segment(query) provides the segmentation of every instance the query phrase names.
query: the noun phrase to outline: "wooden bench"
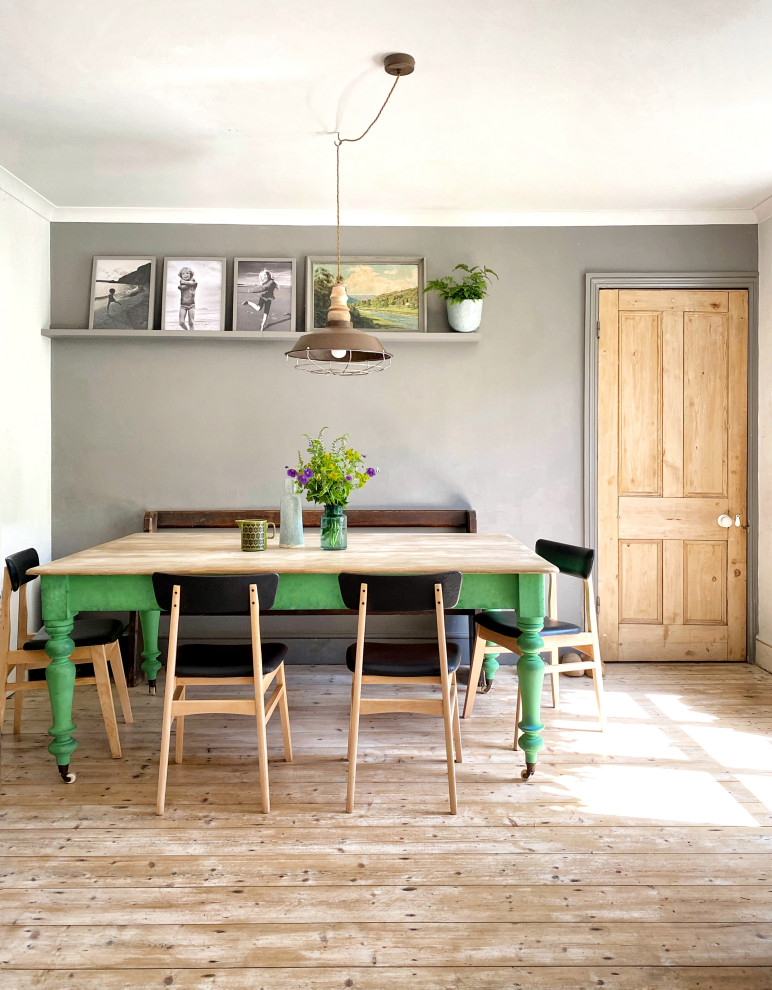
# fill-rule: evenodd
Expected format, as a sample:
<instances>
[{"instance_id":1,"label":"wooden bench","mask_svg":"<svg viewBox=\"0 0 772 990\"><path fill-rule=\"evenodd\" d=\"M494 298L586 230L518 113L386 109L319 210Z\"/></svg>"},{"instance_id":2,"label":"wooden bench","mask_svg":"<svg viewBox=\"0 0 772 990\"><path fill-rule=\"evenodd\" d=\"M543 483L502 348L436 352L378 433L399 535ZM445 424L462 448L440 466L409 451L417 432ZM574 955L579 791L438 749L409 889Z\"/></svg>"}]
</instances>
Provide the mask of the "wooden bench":
<instances>
[{"instance_id":1,"label":"wooden bench","mask_svg":"<svg viewBox=\"0 0 772 990\"><path fill-rule=\"evenodd\" d=\"M348 528L439 529L470 533L477 533L476 511L472 509L356 509L346 508ZM241 510L225 509L203 510L181 509L147 510L144 515L144 532L157 532L163 529L236 528L236 519L265 518L279 526L280 514L278 509L247 509ZM133 686L141 679L141 631L138 614L133 614L129 630L129 658L126 681ZM303 511L303 528L319 528L323 509L309 509ZM458 610L455 614L468 615L470 647L475 635L474 610ZM271 614L296 615L338 614L320 610L289 612L276 611Z\"/></svg>"}]
</instances>

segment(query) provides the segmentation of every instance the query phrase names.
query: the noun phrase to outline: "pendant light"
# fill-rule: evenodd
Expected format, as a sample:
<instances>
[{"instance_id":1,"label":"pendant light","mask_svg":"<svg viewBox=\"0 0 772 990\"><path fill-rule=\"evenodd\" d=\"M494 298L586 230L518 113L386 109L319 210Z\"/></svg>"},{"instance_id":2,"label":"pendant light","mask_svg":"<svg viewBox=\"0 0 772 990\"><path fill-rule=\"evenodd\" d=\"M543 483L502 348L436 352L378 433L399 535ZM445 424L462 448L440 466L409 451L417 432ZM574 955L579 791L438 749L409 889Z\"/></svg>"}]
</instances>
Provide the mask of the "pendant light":
<instances>
[{"instance_id":1,"label":"pendant light","mask_svg":"<svg viewBox=\"0 0 772 990\"><path fill-rule=\"evenodd\" d=\"M337 238L337 280L332 288L326 328L312 330L302 335L290 351L286 352L287 359L294 360L296 368L318 374L328 374L344 376L362 375L389 368L392 355L386 351L381 342L374 336L354 327L348 305L348 297L341 273L340 212L340 148L343 143L361 141L379 118L401 77L414 71L415 61L411 55L400 53L386 56L384 60L385 71L396 78L376 117L358 138L341 138L339 132L336 141L336 216Z\"/></svg>"}]
</instances>

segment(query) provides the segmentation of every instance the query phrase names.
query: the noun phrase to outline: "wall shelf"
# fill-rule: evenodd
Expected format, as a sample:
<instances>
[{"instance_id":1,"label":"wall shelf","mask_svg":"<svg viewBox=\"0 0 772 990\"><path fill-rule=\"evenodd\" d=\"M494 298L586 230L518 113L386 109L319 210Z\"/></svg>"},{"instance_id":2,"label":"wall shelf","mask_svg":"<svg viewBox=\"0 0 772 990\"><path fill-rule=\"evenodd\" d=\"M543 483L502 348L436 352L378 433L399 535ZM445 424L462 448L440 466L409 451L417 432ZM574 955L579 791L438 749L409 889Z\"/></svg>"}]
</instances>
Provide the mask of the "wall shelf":
<instances>
[{"instance_id":1,"label":"wall shelf","mask_svg":"<svg viewBox=\"0 0 772 990\"><path fill-rule=\"evenodd\" d=\"M104 340L129 338L162 339L228 340L233 339L266 342L285 342L296 341L301 333L277 332L190 331L114 330L51 328L41 330L42 335L54 339L70 339L83 338ZM444 343L471 343L479 340L481 335L479 331L462 333L452 331L420 333L416 332L374 332L381 342Z\"/></svg>"}]
</instances>

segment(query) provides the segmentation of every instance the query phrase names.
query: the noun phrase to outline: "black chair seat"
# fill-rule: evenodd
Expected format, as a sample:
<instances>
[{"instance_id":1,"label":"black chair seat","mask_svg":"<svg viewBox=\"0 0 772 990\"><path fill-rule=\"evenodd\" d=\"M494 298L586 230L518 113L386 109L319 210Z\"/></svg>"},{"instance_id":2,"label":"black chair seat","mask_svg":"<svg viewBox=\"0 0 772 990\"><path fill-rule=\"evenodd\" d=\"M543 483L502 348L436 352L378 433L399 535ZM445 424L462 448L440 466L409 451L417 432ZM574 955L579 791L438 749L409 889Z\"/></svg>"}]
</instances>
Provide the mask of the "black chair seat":
<instances>
[{"instance_id":1,"label":"black chair seat","mask_svg":"<svg viewBox=\"0 0 772 990\"><path fill-rule=\"evenodd\" d=\"M511 638L519 637L522 632L517 625L517 613L513 611L486 611L479 614L476 618L476 624L482 630L488 629L492 632ZM544 638L553 635L565 635L578 634L582 631L578 625L544 617L544 627L539 634Z\"/></svg>"},{"instance_id":2,"label":"black chair seat","mask_svg":"<svg viewBox=\"0 0 772 990\"><path fill-rule=\"evenodd\" d=\"M175 675L179 677L252 677L254 672L252 650L251 644L229 645L188 644L178 648ZM287 645L280 643L262 643L262 667L264 675L277 669L287 655Z\"/></svg>"},{"instance_id":3,"label":"black chair seat","mask_svg":"<svg viewBox=\"0 0 772 990\"><path fill-rule=\"evenodd\" d=\"M75 619L73 631L69 634L76 647L80 647L106 645L115 642L122 634L127 626L119 620L107 618L92 618L87 619ZM34 637L23 645L22 650L36 651L43 650L50 637L45 631L45 629L41 629Z\"/></svg>"},{"instance_id":4,"label":"black chair seat","mask_svg":"<svg viewBox=\"0 0 772 990\"><path fill-rule=\"evenodd\" d=\"M381 643L364 641L363 676L411 677L439 677L441 672L437 644L432 642L417 644ZM452 673L460 666L461 650L459 644L447 642L448 671ZM347 647L346 660L348 669L353 672L356 665L356 642Z\"/></svg>"}]
</instances>

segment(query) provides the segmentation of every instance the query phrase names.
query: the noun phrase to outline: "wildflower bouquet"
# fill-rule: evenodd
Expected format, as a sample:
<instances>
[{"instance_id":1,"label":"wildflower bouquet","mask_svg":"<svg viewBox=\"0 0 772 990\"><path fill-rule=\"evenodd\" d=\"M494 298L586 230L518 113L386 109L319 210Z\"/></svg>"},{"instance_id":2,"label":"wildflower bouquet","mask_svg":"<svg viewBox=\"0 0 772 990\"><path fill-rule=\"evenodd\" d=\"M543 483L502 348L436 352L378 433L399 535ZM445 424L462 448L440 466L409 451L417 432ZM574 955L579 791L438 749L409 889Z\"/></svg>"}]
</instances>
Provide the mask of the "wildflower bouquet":
<instances>
[{"instance_id":1,"label":"wildflower bouquet","mask_svg":"<svg viewBox=\"0 0 772 990\"><path fill-rule=\"evenodd\" d=\"M328 506L346 506L353 490L361 488L378 473L378 469L364 466L366 457L348 445L348 434L344 434L331 442L328 450L322 436L327 427L323 427L315 438L308 434L307 460L298 452L298 468L287 467L287 475L295 481L296 491L305 494L307 501Z\"/></svg>"}]
</instances>

